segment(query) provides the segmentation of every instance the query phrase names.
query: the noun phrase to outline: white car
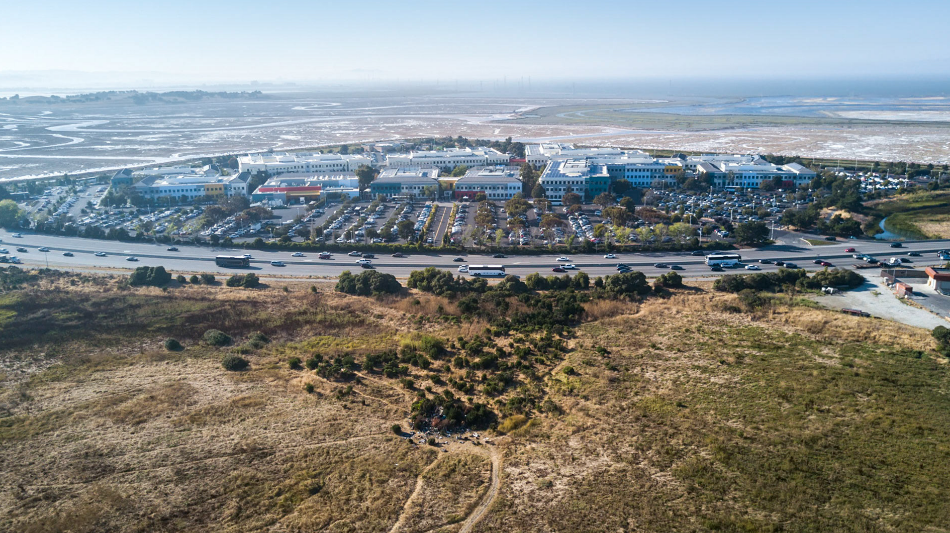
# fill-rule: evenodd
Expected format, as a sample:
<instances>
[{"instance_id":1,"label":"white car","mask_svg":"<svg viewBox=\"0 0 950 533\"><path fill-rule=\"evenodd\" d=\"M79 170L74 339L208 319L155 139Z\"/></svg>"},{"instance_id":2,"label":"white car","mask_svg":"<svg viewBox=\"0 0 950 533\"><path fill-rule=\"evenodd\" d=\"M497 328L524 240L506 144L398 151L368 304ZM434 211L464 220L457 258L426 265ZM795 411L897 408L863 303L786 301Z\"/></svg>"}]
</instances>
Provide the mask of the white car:
<instances>
[{"instance_id":1,"label":"white car","mask_svg":"<svg viewBox=\"0 0 950 533\"><path fill-rule=\"evenodd\" d=\"M617 259L616 255L611 253L607 253L609 254L603 255L604 259Z\"/></svg>"},{"instance_id":2,"label":"white car","mask_svg":"<svg viewBox=\"0 0 950 533\"><path fill-rule=\"evenodd\" d=\"M12 237L17 238L22 238L22 235L19 233L14 233L13 232Z\"/></svg>"},{"instance_id":3,"label":"white car","mask_svg":"<svg viewBox=\"0 0 950 533\"><path fill-rule=\"evenodd\" d=\"M747 264L744 268L747 270L761 270L761 268L759 266L752 264L748 265Z\"/></svg>"},{"instance_id":4,"label":"white car","mask_svg":"<svg viewBox=\"0 0 950 533\"><path fill-rule=\"evenodd\" d=\"M468 266L466 265L461 265L463 266L459 266L457 270L460 273L467 273L468 271Z\"/></svg>"},{"instance_id":5,"label":"white car","mask_svg":"<svg viewBox=\"0 0 950 533\"><path fill-rule=\"evenodd\" d=\"M573 264L565 264L561 266L563 267L562 268L570 270L578 268Z\"/></svg>"},{"instance_id":6,"label":"white car","mask_svg":"<svg viewBox=\"0 0 950 533\"><path fill-rule=\"evenodd\" d=\"M5 248L0 248L0 254L7 254L10 252Z\"/></svg>"},{"instance_id":7,"label":"white car","mask_svg":"<svg viewBox=\"0 0 950 533\"><path fill-rule=\"evenodd\" d=\"M301 252L296 252L292 254L292 257L304 257L304 254Z\"/></svg>"},{"instance_id":8,"label":"white car","mask_svg":"<svg viewBox=\"0 0 950 533\"><path fill-rule=\"evenodd\" d=\"M93 254L97 257L105 257L107 254L104 252L103 252L99 251L101 252L96 252Z\"/></svg>"},{"instance_id":9,"label":"white car","mask_svg":"<svg viewBox=\"0 0 950 533\"><path fill-rule=\"evenodd\" d=\"M556 261L561 262L566 262L570 261L570 258L563 256L556 258Z\"/></svg>"},{"instance_id":10,"label":"white car","mask_svg":"<svg viewBox=\"0 0 950 533\"><path fill-rule=\"evenodd\" d=\"M37 250L40 252L48 252L51 250L47 247L41 247Z\"/></svg>"},{"instance_id":11,"label":"white car","mask_svg":"<svg viewBox=\"0 0 950 533\"><path fill-rule=\"evenodd\" d=\"M133 256L130 256L125 259L128 261L133 262L137 262L138 260L139 259Z\"/></svg>"},{"instance_id":12,"label":"white car","mask_svg":"<svg viewBox=\"0 0 950 533\"><path fill-rule=\"evenodd\" d=\"M252 256L251 254L243 254L243 258L244 257L251 260Z\"/></svg>"},{"instance_id":13,"label":"white car","mask_svg":"<svg viewBox=\"0 0 950 533\"><path fill-rule=\"evenodd\" d=\"M270 262L271 266L283 267L286 264L281 261L277 260Z\"/></svg>"},{"instance_id":14,"label":"white car","mask_svg":"<svg viewBox=\"0 0 950 533\"><path fill-rule=\"evenodd\" d=\"M372 262L371 260L367 259L360 259L355 262L358 264L371 264Z\"/></svg>"}]
</instances>

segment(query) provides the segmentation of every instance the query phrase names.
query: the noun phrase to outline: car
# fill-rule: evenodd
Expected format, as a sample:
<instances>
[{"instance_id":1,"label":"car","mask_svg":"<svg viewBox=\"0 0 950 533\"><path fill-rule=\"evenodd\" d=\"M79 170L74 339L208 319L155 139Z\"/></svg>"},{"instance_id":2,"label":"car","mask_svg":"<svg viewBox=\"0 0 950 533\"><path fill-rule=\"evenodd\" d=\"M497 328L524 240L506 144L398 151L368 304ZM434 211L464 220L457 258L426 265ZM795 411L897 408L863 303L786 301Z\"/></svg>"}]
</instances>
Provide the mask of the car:
<instances>
[{"instance_id":1,"label":"car","mask_svg":"<svg viewBox=\"0 0 950 533\"><path fill-rule=\"evenodd\" d=\"M695 250L690 253L691 256L703 256L705 255L703 251L701 250Z\"/></svg>"},{"instance_id":2,"label":"car","mask_svg":"<svg viewBox=\"0 0 950 533\"><path fill-rule=\"evenodd\" d=\"M774 262L773 260L767 259L761 259L757 261L761 264L773 264Z\"/></svg>"},{"instance_id":3,"label":"car","mask_svg":"<svg viewBox=\"0 0 950 533\"><path fill-rule=\"evenodd\" d=\"M464 258L460 257L457 257L453 259L453 262L463 262L465 261Z\"/></svg>"},{"instance_id":4,"label":"car","mask_svg":"<svg viewBox=\"0 0 950 533\"><path fill-rule=\"evenodd\" d=\"M774 263L776 266L780 266L780 267L785 265L785 262L782 260L775 260Z\"/></svg>"},{"instance_id":5,"label":"car","mask_svg":"<svg viewBox=\"0 0 950 533\"><path fill-rule=\"evenodd\" d=\"M372 269L374 268L372 264L368 262L366 263L362 263L360 264L361 268L368 269Z\"/></svg>"},{"instance_id":6,"label":"car","mask_svg":"<svg viewBox=\"0 0 950 533\"><path fill-rule=\"evenodd\" d=\"M16 250L17 252L22 253L27 253L28 251L26 248L22 247L17 247Z\"/></svg>"},{"instance_id":7,"label":"car","mask_svg":"<svg viewBox=\"0 0 950 533\"><path fill-rule=\"evenodd\" d=\"M329 259L331 258L331 254L328 252L321 252L318 256L319 259L323 259L324 260Z\"/></svg>"},{"instance_id":8,"label":"car","mask_svg":"<svg viewBox=\"0 0 950 533\"><path fill-rule=\"evenodd\" d=\"M622 263L620 264L618 264L616 268L619 270L622 269L628 269L632 268L627 265Z\"/></svg>"},{"instance_id":9,"label":"car","mask_svg":"<svg viewBox=\"0 0 950 533\"><path fill-rule=\"evenodd\" d=\"M710 270L714 272L723 272L723 269L721 265L717 264L710 266Z\"/></svg>"},{"instance_id":10,"label":"car","mask_svg":"<svg viewBox=\"0 0 950 533\"><path fill-rule=\"evenodd\" d=\"M761 270L761 268L759 266L752 264L744 266L745 270Z\"/></svg>"},{"instance_id":11,"label":"car","mask_svg":"<svg viewBox=\"0 0 950 533\"><path fill-rule=\"evenodd\" d=\"M821 261L819 264L824 267L831 267L834 265L830 262L826 261Z\"/></svg>"},{"instance_id":12,"label":"car","mask_svg":"<svg viewBox=\"0 0 950 533\"><path fill-rule=\"evenodd\" d=\"M251 254L247 253L242 255L244 256L243 257L247 259L251 259L253 258Z\"/></svg>"},{"instance_id":13,"label":"car","mask_svg":"<svg viewBox=\"0 0 950 533\"><path fill-rule=\"evenodd\" d=\"M362 256L365 259L375 259L375 255L371 253L363 253Z\"/></svg>"},{"instance_id":14,"label":"car","mask_svg":"<svg viewBox=\"0 0 950 533\"><path fill-rule=\"evenodd\" d=\"M492 258L506 258L506 256L505 254L497 253L492 255Z\"/></svg>"},{"instance_id":15,"label":"car","mask_svg":"<svg viewBox=\"0 0 950 533\"><path fill-rule=\"evenodd\" d=\"M569 262L570 260L570 258L563 256L556 258L556 261L561 262Z\"/></svg>"},{"instance_id":16,"label":"car","mask_svg":"<svg viewBox=\"0 0 950 533\"><path fill-rule=\"evenodd\" d=\"M820 264L824 262L824 260L820 259L816 259L812 261L814 262L812 263L816 264Z\"/></svg>"},{"instance_id":17,"label":"car","mask_svg":"<svg viewBox=\"0 0 950 533\"><path fill-rule=\"evenodd\" d=\"M71 252L66 251L68 252L63 252L63 254L62 255L66 257L72 257L75 255Z\"/></svg>"},{"instance_id":18,"label":"car","mask_svg":"<svg viewBox=\"0 0 950 533\"><path fill-rule=\"evenodd\" d=\"M40 252L44 252L45 253L50 251L51 250L47 247L41 247L37 250Z\"/></svg>"},{"instance_id":19,"label":"car","mask_svg":"<svg viewBox=\"0 0 950 533\"><path fill-rule=\"evenodd\" d=\"M22 235L19 233L14 233L13 232L12 237L17 238L22 238Z\"/></svg>"},{"instance_id":20,"label":"car","mask_svg":"<svg viewBox=\"0 0 950 533\"><path fill-rule=\"evenodd\" d=\"M402 258L406 257L405 255L399 252L398 252L391 254L391 257L398 258Z\"/></svg>"},{"instance_id":21,"label":"car","mask_svg":"<svg viewBox=\"0 0 950 533\"><path fill-rule=\"evenodd\" d=\"M360 259L355 262L358 264L371 264L372 262L371 260L363 258Z\"/></svg>"},{"instance_id":22,"label":"car","mask_svg":"<svg viewBox=\"0 0 950 533\"><path fill-rule=\"evenodd\" d=\"M664 263L657 263L653 265L656 268L665 268L663 269L669 268L669 265L668 265Z\"/></svg>"},{"instance_id":23,"label":"car","mask_svg":"<svg viewBox=\"0 0 950 533\"><path fill-rule=\"evenodd\" d=\"M563 268L570 270L577 269L576 265L572 264L565 264L564 263Z\"/></svg>"},{"instance_id":24,"label":"car","mask_svg":"<svg viewBox=\"0 0 950 533\"><path fill-rule=\"evenodd\" d=\"M787 261L784 265L785 268L792 269L797 269L798 267L798 265L794 263L788 262Z\"/></svg>"},{"instance_id":25,"label":"car","mask_svg":"<svg viewBox=\"0 0 950 533\"><path fill-rule=\"evenodd\" d=\"M561 273L566 272L566 269L564 267L560 266L556 266L552 268L553 273L554 272L558 272Z\"/></svg>"},{"instance_id":26,"label":"car","mask_svg":"<svg viewBox=\"0 0 950 533\"><path fill-rule=\"evenodd\" d=\"M10 252L5 248L0 248L0 254L7 254Z\"/></svg>"},{"instance_id":27,"label":"car","mask_svg":"<svg viewBox=\"0 0 950 533\"><path fill-rule=\"evenodd\" d=\"M169 251L176 252L180 250L178 248L174 246L169 246L171 247L166 248L166 251Z\"/></svg>"},{"instance_id":28,"label":"car","mask_svg":"<svg viewBox=\"0 0 950 533\"><path fill-rule=\"evenodd\" d=\"M347 255L353 257L361 257L362 255L362 253L357 251L352 251L347 254Z\"/></svg>"},{"instance_id":29,"label":"car","mask_svg":"<svg viewBox=\"0 0 950 533\"><path fill-rule=\"evenodd\" d=\"M301 252L296 252L292 254L292 257L304 257L305 255Z\"/></svg>"},{"instance_id":30,"label":"car","mask_svg":"<svg viewBox=\"0 0 950 533\"><path fill-rule=\"evenodd\" d=\"M847 253L851 253L856 252L856 249L852 247L848 247L850 248L846 248L845 251Z\"/></svg>"},{"instance_id":31,"label":"car","mask_svg":"<svg viewBox=\"0 0 950 533\"><path fill-rule=\"evenodd\" d=\"M284 262L277 260L275 260L270 262L271 266L283 267L286 266Z\"/></svg>"},{"instance_id":32,"label":"car","mask_svg":"<svg viewBox=\"0 0 950 533\"><path fill-rule=\"evenodd\" d=\"M462 265L458 267L457 271L460 273L467 273L468 271L468 266L466 265Z\"/></svg>"},{"instance_id":33,"label":"car","mask_svg":"<svg viewBox=\"0 0 950 533\"><path fill-rule=\"evenodd\" d=\"M836 237L834 236L826 236L824 239L824 240L829 241L836 241Z\"/></svg>"},{"instance_id":34,"label":"car","mask_svg":"<svg viewBox=\"0 0 950 533\"><path fill-rule=\"evenodd\" d=\"M907 253L907 256L914 257L919 257L922 255L918 252L913 252L913 251Z\"/></svg>"},{"instance_id":35,"label":"car","mask_svg":"<svg viewBox=\"0 0 950 533\"><path fill-rule=\"evenodd\" d=\"M679 265L672 265L668 268L670 268L670 270L683 270L683 267Z\"/></svg>"},{"instance_id":36,"label":"car","mask_svg":"<svg viewBox=\"0 0 950 533\"><path fill-rule=\"evenodd\" d=\"M892 248L899 248L903 247L902 243L898 242L894 242L890 244L891 249Z\"/></svg>"},{"instance_id":37,"label":"car","mask_svg":"<svg viewBox=\"0 0 950 533\"><path fill-rule=\"evenodd\" d=\"M602 256L606 259L615 259L617 258L615 254L609 253Z\"/></svg>"},{"instance_id":38,"label":"car","mask_svg":"<svg viewBox=\"0 0 950 533\"><path fill-rule=\"evenodd\" d=\"M130 256L126 258L126 261L135 262L139 261L137 260L139 259L133 256Z\"/></svg>"},{"instance_id":39,"label":"car","mask_svg":"<svg viewBox=\"0 0 950 533\"><path fill-rule=\"evenodd\" d=\"M108 255L104 252L103 252L99 251L101 252L96 252L93 254L97 257L105 257Z\"/></svg>"}]
</instances>

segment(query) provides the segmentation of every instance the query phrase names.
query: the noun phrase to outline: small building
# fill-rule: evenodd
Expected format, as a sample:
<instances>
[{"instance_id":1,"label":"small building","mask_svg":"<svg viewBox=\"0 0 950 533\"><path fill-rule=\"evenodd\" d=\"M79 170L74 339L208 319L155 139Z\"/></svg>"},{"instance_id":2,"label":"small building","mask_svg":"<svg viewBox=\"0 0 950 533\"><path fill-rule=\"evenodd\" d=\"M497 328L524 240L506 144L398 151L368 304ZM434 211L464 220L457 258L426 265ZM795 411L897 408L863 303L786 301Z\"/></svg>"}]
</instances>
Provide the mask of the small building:
<instances>
[{"instance_id":1,"label":"small building","mask_svg":"<svg viewBox=\"0 0 950 533\"><path fill-rule=\"evenodd\" d=\"M483 167L470 169L466 174L457 180L454 186L454 199L461 199L465 197L471 200L479 193L484 193L488 200L510 200L515 194L523 192L519 167L510 167L500 166L498 167Z\"/></svg>"},{"instance_id":2,"label":"small building","mask_svg":"<svg viewBox=\"0 0 950 533\"><path fill-rule=\"evenodd\" d=\"M901 282L895 283L895 289L897 297L904 298L913 295L913 289L911 285Z\"/></svg>"},{"instance_id":3,"label":"small building","mask_svg":"<svg viewBox=\"0 0 950 533\"><path fill-rule=\"evenodd\" d=\"M373 197L382 195L388 198L399 197L421 197L426 196L428 191L433 191L438 195L442 189L438 180L439 168L387 168L370 185L370 192Z\"/></svg>"},{"instance_id":4,"label":"small building","mask_svg":"<svg viewBox=\"0 0 950 533\"><path fill-rule=\"evenodd\" d=\"M939 292L950 291L950 269L944 268L927 267L925 271L928 276L928 281L927 285L932 289Z\"/></svg>"},{"instance_id":5,"label":"small building","mask_svg":"<svg viewBox=\"0 0 950 533\"><path fill-rule=\"evenodd\" d=\"M133 172L129 169L123 169L116 172L111 179L110 184L112 188L115 188L123 186L131 186L133 182Z\"/></svg>"}]
</instances>

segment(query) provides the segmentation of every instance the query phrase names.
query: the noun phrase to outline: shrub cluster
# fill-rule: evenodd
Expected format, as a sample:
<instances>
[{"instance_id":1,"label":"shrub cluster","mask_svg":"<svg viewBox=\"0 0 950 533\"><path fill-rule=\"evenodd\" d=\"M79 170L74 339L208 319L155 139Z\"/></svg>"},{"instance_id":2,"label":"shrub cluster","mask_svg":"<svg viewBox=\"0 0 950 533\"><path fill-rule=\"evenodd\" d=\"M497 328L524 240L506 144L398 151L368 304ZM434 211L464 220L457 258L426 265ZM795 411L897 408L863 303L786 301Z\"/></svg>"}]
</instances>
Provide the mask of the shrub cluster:
<instances>
[{"instance_id":1,"label":"shrub cluster","mask_svg":"<svg viewBox=\"0 0 950 533\"><path fill-rule=\"evenodd\" d=\"M171 274L167 272L163 266L151 267L143 266L135 269L129 276L129 284L133 286L154 286L158 287L163 286L170 282L172 278Z\"/></svg>"},{"instance_id":2,"label":"shrub cluster","mask_svg":"<svg viewBox=\"0 0 950 533\"><path fill-rule=\"evenodd\" d=\"M715 281L713 286L715 290L723 292L738 293L747 289L758 291L777 291L789 286L801 289L819 289L824 286L856 288L863 284L865 280L861 275L853 271L841 269L828 269L817 272L810 277L804 269L783 269L774 272L746 275L729 275L723 276Z\"/></svg>"},{"instance_id":3,"label":"shrub cluster","mask_svg":"<svg viewBox=\"0 0 950 533\"><path fill-rule=\"evenodd\" d=\"M182 351L183 347L180 342L175 339L169 338L164 342L164 346L167 351Z\"/></svg>"},{"instance_id":4,"label":"shrub cluster","mask_svg":"<svg viewBox=\"0 0 950 533\"><path fill-rule=\"evenodd\" d=\"M375 270L369 270L354 276L350 271L344 271L341 275L335 287L336 291L348 294L367 296L381 294L397 294L402 290L402 286L392 274L382 273Z\"/></svg>"},{"instance_id":5,"label":"shrub cluster","mask_svg":"<svg viewBox=\"0 0 950 533\"><path fill-rule=\"evenodd\" d=\"M255 273L248 273L243 275L236 274L231 276L226 282L227 287L257 288L260 284L260 279Z\"/></svg>"},{"instance_id":6,"label":"shrub cluster","mask_svg":"<svg viewBox=\"0 0 950 533\"><path fill-rule=\"evenodd\" d=\"M231 371L240 371L245 370L249 366L249 362L243 358L239 356L235 355L226 355L222 360L222 365L226 370Z\"/></svg>"}]
</instances>

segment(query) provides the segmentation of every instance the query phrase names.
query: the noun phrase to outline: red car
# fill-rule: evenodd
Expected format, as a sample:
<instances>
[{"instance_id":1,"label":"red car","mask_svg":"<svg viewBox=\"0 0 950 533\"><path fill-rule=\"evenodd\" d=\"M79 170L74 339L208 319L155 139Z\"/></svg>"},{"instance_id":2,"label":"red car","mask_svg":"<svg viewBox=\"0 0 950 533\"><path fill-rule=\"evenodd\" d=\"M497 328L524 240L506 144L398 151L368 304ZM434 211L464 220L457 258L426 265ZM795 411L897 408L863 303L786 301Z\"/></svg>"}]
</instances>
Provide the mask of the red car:
<instances>
[{"instance_id":1,"label":"red car","mask_svg":"<svg viewBox=\"0 0 950 533\"><path fill-rule=\"evenodd\" d=\"M561 273L566 272L566 271L567 270L560 266L555 266L557 267L552 268L552 271Z\"/></svg>"},{"instance_id":2,"label":"red car","mask_svg":"<svg viewBox=\"0 0 950 533\"><path fill-rule=\"evenodd\" d=\"M829 267L833 266L833 264L827 261L821 261L819 264L824 267Z\"/></svg>"},{"instance_id":3,"label":"red car","mask_svg":"<svg viewBox=\"0 0 950 533\"><path fill-rule=\"evenodd\" d=\"M850 247L845 249L845 252L850 253L856 252L856 249L852 247Z\"/></svg>"}]
</instances>

